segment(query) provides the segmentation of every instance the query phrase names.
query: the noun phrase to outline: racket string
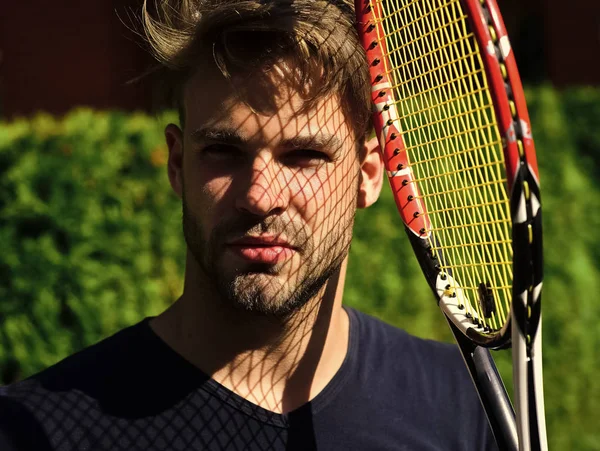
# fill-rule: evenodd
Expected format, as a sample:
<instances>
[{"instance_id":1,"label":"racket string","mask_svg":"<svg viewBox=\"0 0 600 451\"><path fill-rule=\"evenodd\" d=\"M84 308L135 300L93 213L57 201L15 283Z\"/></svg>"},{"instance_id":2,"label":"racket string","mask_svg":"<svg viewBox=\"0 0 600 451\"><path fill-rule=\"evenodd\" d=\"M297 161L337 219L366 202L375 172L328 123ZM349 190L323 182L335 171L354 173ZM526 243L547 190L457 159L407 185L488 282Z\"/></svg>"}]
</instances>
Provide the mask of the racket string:
<instances>
[{"instance_id":1,"label":"racket string","mask_svg":"<svg viewBox=\"0 0 600 451\"><path fill-rule=\"evenodd\" d=\"M399 129L405 142L406 155L420 192L417 198L423 201L432 226L427 232L435 231L438 245L430 240L432 252L438 255L442 268L452 271L456 287L466 292L466 311L479 318L491 329L498 329L507 321L512 283L509 208L504 184L506 179L503 163L501 142L478 50L458 2L442 2L425 12L418 2L395 1L378 2L384 13L382 24L386 36L380 39L387 45L391 66L386 72L392 77L399 115ZM477 290L482 283L488 283L493 287L496 312L489 318L485 318L479 304Z\"/></svg>"},{"instance_id":2,"label":"racket string","mask_svg":"<svg viewBox=\"0 0 600 451\"><path fill-rule=\"evenodd\" d=\"M443 174L434 174L418 179L413 180L413 183L416 183L428 181L456 174L464 174L464 168L460 168L459 170L449 171ZM470 170L475 169L479 169L499 165L503 165L503 161L495 161L488 163L483 163L478 165L472 166L468 168ZM483 187L491 184L495 184L496 181L492 182L488 182L470 186L471 187L465 188L461 187L460 189L467 189ZM504 199L503 201L497 202L493 201L480 204L478 205L481 206L495 205L500 203L504 203ZM428 210L430 213L434 213L432 211ZM472 205L468 206L472 208Z\"/></svg>"},{"instance_id":3,"label":"racket string","mask_svg":"<svg viewBox=\"0 0 600 451\"><path fill-rule=\"evenodd\" d=\"M480 131L486 128L490 128L495 126L492 124L490 124L485 127L482 127L465 131L461 131L435 139L430 140L426 143L429 145L436 144L448 140L462 136L468 136L469 132ZM423 150L423 144L415 143L413 146L409 145L404 148L408 151L413 150ZM422 132L423 126L414 128L415 132ZM455 152L446 156L462 155L458 150ZM436 125L444 121L437 121L427 125ZM475 146L471 149L481 149L481 146ZM429 157L427 161L433 161L437 158L433 158ZM466 152L463 154L467 155L470 154ZM485 144L483 148L488 148Z\"/></svg>"},{"instance_id":4,"label":"racket string","mask_svg":"<svg viewBox=\"0 0 600 451\"><path fill-rule=\"evenodd\" d=\"M465 153L484 148L487 146L483 146L477 146L471 147L461 150L449 155L443 154L445 155L439 155L426 159L422 159L418 161L412 161L412 167L434 161L449 158ZM491 142L490 144L501 145L501 141Z\"/></svg>"},{"instance_id":5,"label":"racket string","mask_svg":"<svg viewBox=\"0 0 600 451\"><path fill-rule=\"evenodd\" d=\"M474 36L472 32L469 35L459 38L441 47L435 49L423 54L416 58L407 62L403 63L399 65L394 69L397 70L402 69L411 65L415 64L421 60L430 57L435 53L445 48L458 43L458 42L471 39ZM376 43L381 43L381 40L375 40Z\"/></svg>"},{"instance_id":6,"label":"racket string","mask_svg":"<svg viewBox=\"0 0 600 451\"><path fill-rule=\"evenodd\" d=\"M405 97L402 101L406 102L434 91L438 91L443 92L444 88L451 84L464 78L466 79L474 74L483 74L483 69L479 69L481 70L474 71L473 74L466 74L453 80L449 80L436 86L433 86L421 91L420 91L412 96ZM401 86L402 84L392 85L390 88L395 89ZM383 72L389 75L394 73L393 71Z\"/></svg>"},{"instance_id":7,"label":"racket string","mask_svg":"<svg viewBox=\"0 0 600 451\"><path fill-rule=\"evenodd\" d=\"M481 204L471 205L467 207L460 207L463 208L479 208L494 205L499 205L503 203L503 201L492 201L485 204ZM446 212L459 210L459 207L451 207L440 210L428 210L428 214L432 215L433 214ZM506 242L510 243L510 240L503 241L501 242ZM422 196L417 196L414 198L422 198ZM507 221L510 220L507 218L503 218ZM490 244L488 242L481 244ZM475 245L479 243L471 243Z\"/></svg>"},{"instance_id":8,"label":"racket string","mask_svg":"<svg viewBox=\"0 0 600 451\"><path fill-rule=\"evenodd\" d=\"M461 228L478 227L499 224L511 221L501 220L494 220L485 222L466 224L451 225L443 229L434 227L428 228L425 229L425 233L432 232L437 232L441 230L450 230L454 228Z\"/></svg>"},{"instance_id":9,"label":"racket string","mask_svg":"<svg viewBox=\"0 0 600 451\"><path fill-rule=\"evenodd\" d=\"M454 115L438 120L429 124L429 125L433 125L447 121L452 121L450 120L456 119L462 116L473 114L487 109L487 106L482 106L463 112L458 113ZM416 128L411 130L404 130L404 133L410 133L418 130ZM399 120L394 120L394 122L399 122ZM418 114L416 111L413 115ZM450 103L449 101L445 103Z\"/></svg>"},{"instance_id":10,"label":"racket string","mask_svg":"<svg viewBox=\"0 0 600 451\"><path fill-rule=\"evenodd\" d=\"M511 241L509 240L502 240L498 241L490 241L483 243L467 243L460 245L439 246L435 246L431 248L437 250L439 249L441 250L448 249L455 249L464 246L477 246L483 244L502 244L511 243ZM464 288L466 287L461 287Z\"/></svg>"},{"instance_id":11,"label":"racket string","mask_svg":"<svg viewBox=\"0 0 600 451\"><path fill-rule=\"evenodd\" d=\"M441 31L443 27L441 27L422 35L409 44L403 45L396 48L393 52L389 53L390 57L397 53L406 48L410 45L414 44L414 41L419 40L425 39L433 34L437 31ZM468 38L474 36L471 32L470 35L460 38L455 41L449 43L445 46L440 47L430 51L427 55L432 55L436 52L450 46L454 43L457 43L463 40L467 40ZM467 16L463 16L455 20L451 21L448 25L450 25L458 23L462 20L466 19ZM416 59L409 62L403 64L407 65L411 64L419 58L415 58ZM403 30L396 30L388 36L390 36L395 33L399 33ZM402 64L397 67L401 68Z\"/></svg>"},{"instance_id":12,"label":"racket string","mask_svg":"<svg viewBox=\"0 0 600 451\"><path fill-rule=\"evenodd\" d=\"M412 0L407 2L405 6L401 7L397 7L397 8L392 10L392 12L386 15L384 15L377 19L376 22L384 22L393 16L393 15L398 14L411 6L421 0ZM380 4L389 0L377 0L371 3L378 3Z\"/></svg>"}]
</instances>

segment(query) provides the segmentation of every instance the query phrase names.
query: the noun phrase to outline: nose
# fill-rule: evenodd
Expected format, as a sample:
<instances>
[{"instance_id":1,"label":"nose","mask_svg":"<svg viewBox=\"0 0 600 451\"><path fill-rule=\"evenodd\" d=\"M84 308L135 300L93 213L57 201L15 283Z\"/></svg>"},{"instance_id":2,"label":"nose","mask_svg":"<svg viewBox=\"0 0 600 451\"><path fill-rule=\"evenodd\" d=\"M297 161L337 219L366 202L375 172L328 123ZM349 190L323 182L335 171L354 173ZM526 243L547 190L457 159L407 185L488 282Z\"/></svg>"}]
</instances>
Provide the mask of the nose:
<instances>
[{"instance_id":1,"label":"nose","mask_svg":"<svg viewBox=\"0 0 600 451\"><path fill-rule=\"evenodd\" d=\"M246 179L239 182L245 186L239 186L240 192L236 199L236 208L241 211L252 214L256 216L268 216L276 214L281 214L287 207L286 194L285 177L283 173L283 168L275 162L269 152L261 153L254 158L252 165L249 169L249 174Z\"/></svg>"}]
</instances>

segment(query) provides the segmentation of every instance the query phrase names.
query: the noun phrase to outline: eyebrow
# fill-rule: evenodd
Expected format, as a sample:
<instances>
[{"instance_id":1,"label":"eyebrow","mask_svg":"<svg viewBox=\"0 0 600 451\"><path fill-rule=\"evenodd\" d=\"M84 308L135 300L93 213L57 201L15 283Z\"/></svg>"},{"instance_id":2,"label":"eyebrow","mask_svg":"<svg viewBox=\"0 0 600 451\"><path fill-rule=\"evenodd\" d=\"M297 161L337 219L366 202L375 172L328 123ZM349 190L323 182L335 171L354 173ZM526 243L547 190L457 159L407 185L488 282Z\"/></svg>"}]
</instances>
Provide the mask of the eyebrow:
<instances>
[{"instance_id":1,"label":"eyebrow","mask_svg":"<svg viewBox=\"0 0 600 451\"><path fill-rule=\"evenodd\" d=\"M236 145L244 145L247 141L244 137L239 134L237 130L228 128L201 128L192 132L191 137L194 142L210 141L214 141Z\"/></svg>"},{"instance_id":2,"label":"eyebrow","mask_svg":"<svg viewBox=\"0 0 600 451\"><path fill-rule=\"evenodd\" d=\"M332 151L337 155L342 147L342 142L336 135L324 133L318 133L313 135L306 134L297 136L281 141L277 146L286 149L328 149ZM192 132L191 137L194 142L210 141L239 146L246 146L250 140L246 138L233 128L201 128Z\"/></svg>"}]
</instances>

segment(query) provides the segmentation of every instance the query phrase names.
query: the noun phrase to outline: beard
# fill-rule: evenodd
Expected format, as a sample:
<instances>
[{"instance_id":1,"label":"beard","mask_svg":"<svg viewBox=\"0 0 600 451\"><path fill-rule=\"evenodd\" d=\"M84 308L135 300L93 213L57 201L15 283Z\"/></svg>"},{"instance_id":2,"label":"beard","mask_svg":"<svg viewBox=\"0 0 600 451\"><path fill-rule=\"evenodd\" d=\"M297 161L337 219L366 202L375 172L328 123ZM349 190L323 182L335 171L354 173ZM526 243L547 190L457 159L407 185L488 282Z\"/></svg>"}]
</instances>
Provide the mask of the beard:
<instances>
[{"instance_id":1,"label":"beard","mask_svg":"<svg viewBox=\"0 0 600 451\"><path fill-rule=\"evenodd\" d=\"M319 293L331 276L337 273L349 251L354 220L354 212L344 212L344 217L328 221L334 224L330 230L321 232L322 240L317 243L304 225L292 220L286 221L281 216L260 217L245 213L222 221L216 225L207 238L200 221L192 212L183 195L183 230L188 249L214 286L221 298L234 307L249 312L280 318L288 317L301 309ZM268 234L284 236L300 258L287 260L282 263L268 264L249 263L234 265L225 263L226 243L230 240L234 240L249 235Z\"/></svg>"}]
</instances>

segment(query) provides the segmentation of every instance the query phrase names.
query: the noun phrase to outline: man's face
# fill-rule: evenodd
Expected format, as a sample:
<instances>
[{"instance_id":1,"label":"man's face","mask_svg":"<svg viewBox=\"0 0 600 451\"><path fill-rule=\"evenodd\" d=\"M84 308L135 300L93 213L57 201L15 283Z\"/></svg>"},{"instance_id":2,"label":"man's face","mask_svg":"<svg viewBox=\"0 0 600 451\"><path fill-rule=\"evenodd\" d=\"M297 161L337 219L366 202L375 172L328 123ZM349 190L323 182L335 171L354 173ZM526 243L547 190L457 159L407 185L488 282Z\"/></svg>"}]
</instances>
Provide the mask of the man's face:
<instances>
[{"instance_id":1,"label":"man's face","mask_svg":"<svg viewBox=\"0 0 600 451\"><path fill-rule=\"evenodd\" d=\"M197 74L189 80L184 91L186 122L184 134L169 143L172 153L181 145L181 192L184 214L184 235L190 252L224 299L247 310L279 316L289 314L305 304L340 266L348 251L356 206L360 167L354 135L342 112L338 97L323 98L311 111L301 111L304 104L300 95L288 86L268 87L248 80L245 87L251 95L242 100L222 77Z\"/></svg>"}]
</instances>

